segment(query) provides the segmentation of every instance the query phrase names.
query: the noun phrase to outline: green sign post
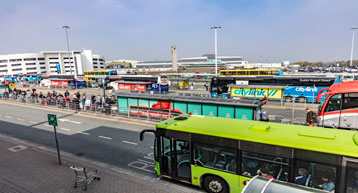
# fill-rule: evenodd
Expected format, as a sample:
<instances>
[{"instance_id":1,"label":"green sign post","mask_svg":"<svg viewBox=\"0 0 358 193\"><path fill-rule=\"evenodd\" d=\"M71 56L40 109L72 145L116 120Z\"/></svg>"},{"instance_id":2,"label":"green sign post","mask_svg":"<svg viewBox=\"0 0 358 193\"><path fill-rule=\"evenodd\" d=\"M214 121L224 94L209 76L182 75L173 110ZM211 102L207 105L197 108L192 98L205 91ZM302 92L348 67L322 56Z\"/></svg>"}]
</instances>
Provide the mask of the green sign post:
<instances>
[{"instance_id":1,"label":"green sign post","mask_svg":"<svg viewBox=\"0 0 358 193\"><path fill-rule=\"evenodd\" d=\"M48 121L49 125L55 126L54 127L54 131L56 144L58 156L59 164L60 166L61 164L60 152L57 138L57 134L56 127L58 124L57 125L57 120L56 115L52 114L48 114Z\"/></svg>"}]
</instances>

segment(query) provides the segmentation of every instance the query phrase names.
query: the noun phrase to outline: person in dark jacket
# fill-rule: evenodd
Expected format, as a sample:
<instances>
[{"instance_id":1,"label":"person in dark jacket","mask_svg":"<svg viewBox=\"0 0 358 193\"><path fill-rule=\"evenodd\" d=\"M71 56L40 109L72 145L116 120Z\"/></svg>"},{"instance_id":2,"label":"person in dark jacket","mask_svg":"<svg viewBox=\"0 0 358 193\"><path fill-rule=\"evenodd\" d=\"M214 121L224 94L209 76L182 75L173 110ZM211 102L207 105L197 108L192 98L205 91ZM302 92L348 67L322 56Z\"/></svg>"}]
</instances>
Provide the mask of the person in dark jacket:
<instances>
[{"instance_id":1,"label":"person in dark jacket","mask_svg":"<svg viewBox=\"0 0 358 193\"><path fill-rule=\"evenodd\" d=\"M307 111L306 118L306 123L308 126L312 125L313 121L314 112L309 108L306 108L306 113Z\"/></svg>"}]
</instances>

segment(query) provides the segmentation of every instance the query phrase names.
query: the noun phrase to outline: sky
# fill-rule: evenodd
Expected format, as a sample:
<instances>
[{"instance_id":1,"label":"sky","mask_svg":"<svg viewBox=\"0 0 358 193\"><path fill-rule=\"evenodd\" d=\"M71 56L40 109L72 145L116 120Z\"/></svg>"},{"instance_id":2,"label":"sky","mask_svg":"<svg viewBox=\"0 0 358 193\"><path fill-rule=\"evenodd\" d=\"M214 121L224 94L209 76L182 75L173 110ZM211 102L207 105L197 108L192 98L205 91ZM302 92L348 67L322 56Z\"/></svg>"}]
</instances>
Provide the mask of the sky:
<instances>
[{"instance_id":1,"label":"sky","mask_svg":"<svg viewBox=\"0 0 358 193\"><path fill-rule=\"evenodd\" d=\"M309 61L313 62L346 60L350 59L352 40L352 32L351 27L358 27L358 0L352 0L182 0L33 0L0 0L0 54L35 53L42 51L67 50L66 34L62 26L67 25L71 27L68 31L70 50L90 49L94 53L104 56L106 61L121 59L138 60L142 61L171 60L171 46L176 45L179 58L200 56L207 54L214 53L214 31L209 28L213 26L221 26L217 33L218 41L218 55L225 56L241 56L250 62L256 62ZM356 35L354 59L358 59L358 29Z\"/></svg>"}]
</instances>

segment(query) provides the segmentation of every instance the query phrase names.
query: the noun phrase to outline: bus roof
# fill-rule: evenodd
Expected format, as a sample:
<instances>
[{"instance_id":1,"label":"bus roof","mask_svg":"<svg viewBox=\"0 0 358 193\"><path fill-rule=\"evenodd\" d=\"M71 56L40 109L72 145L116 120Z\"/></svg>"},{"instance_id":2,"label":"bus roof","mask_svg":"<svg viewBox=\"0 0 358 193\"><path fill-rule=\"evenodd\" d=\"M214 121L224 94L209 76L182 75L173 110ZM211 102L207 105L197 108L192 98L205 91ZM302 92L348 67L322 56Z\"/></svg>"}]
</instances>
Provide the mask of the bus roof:
<instances>
[{"instance_id":1,"label":"bus roof","mask_svg":"<svg viewBox=\"0 0 358 193\"><path fill-rule=\"evenodd\" d=\"M280 71L280 69L233 69L231 70L219 70L222 71Z\"/></svg>"},{"instance_id":2,"label":"bus roof","mask_svg":"<svg viewBox=\"0 0 358 193\"><path fill-rule=\"evenodd\" d=\"M348 82L343 82L332 85L329 89L328 92L336 94L341 93L347 93L358 92L358 81L346 81Z\"/></svg>"},{"instance_id":3,"label":"bus roof","mask_svg":"<svg viewBox=\"0 0 358 193\"><path fill-rule=\"evenodd\" d=\"M315 151L355 157L358 157L358 150L357 146L358 142L358 132L354 131L305 126L274 123L254 121L234 119L214 117L180 115L188 118L185 120L175 120L175 118L169 119L157 124L157 128L200 134L254 142L281 146Z\"/></svg>"}]
</instances>

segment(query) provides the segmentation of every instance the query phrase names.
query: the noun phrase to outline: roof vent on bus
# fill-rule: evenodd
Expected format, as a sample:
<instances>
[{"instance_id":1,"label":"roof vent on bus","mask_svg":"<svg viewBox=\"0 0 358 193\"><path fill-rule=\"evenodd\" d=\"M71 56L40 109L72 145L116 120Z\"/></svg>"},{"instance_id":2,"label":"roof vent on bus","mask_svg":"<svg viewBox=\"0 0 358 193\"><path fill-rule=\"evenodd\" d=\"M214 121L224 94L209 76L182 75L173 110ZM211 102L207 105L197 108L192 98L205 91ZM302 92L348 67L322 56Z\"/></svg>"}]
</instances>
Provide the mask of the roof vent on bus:
<instances>
[{"instance_id":1,"label":"roof vent on bus","mask_svg":"<svg viewBox=\"0 0 358 193\"><path fill-rule=\"evenodd\" d=\"M181 120L179 121L184 120L188 119L189 118L181 116L179 117L177 117L173 120Z\"/></svg>"},{"instance_id":2,"label":"roof vent on bus","mask_svg":"<svg viewBox=\"0 0 358 193\"><path fill-rule=\"evenodd\" d=\"M356 132L353 136L353 141L357 146L358 144L358 132Z\"/></svg>"},{"instance_id":3,"label":"roof vent on bus","mask_svg":"<svg viewBox=\"0 0 358 193\"><path fill-rule=\"evenodd\" d=\"M270 129L270 125L266 124L257 124L252 126L251 125L250 130L255 131L263 132L264 131L268 131Z\"/></svg>"}]
</instances>

